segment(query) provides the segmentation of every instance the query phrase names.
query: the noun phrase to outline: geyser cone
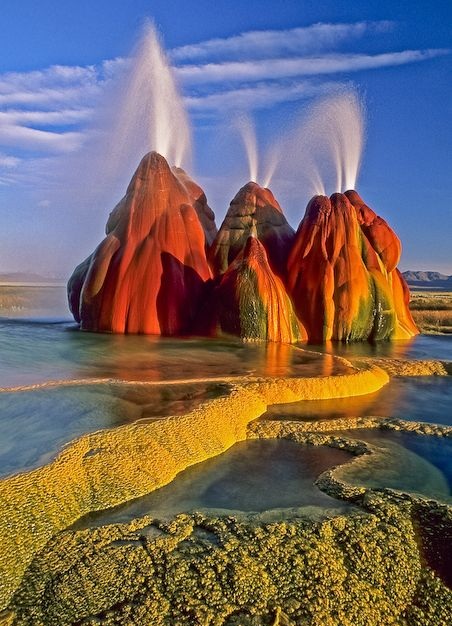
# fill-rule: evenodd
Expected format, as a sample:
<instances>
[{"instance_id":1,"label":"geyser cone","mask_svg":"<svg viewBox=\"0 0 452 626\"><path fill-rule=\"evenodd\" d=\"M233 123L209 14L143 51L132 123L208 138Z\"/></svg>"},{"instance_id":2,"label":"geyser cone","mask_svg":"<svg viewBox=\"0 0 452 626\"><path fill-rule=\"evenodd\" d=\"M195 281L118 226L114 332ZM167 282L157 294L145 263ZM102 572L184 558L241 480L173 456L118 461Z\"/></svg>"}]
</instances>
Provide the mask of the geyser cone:
<instances>
[{"instance_id":1,"label":"geyser cone","mask_svg":"<svg viewBox=\"0 0 452 626\"><path fill-rule=\"evenodd\" d=\"M402 338L414 336L419 332L412 317L409 307L410 296L408 286L397 267L401 257L402 247L400 240L384 219L378 216L371 208L367 206L356 191L350 190L344 193L355 208L360 226L368 242L378 258L378 270L373 274L378 278L380 270L390 287L397 320L394 336ZM370 262L372 257L369 253L368 257Z\"/></svg>"},{"instance_id":2,"label":"geyser cone","mask_svg":"<svg viewBox=\"0 0 452 626\"><path fill-rule=\"evenodd\" d=\"M402 249L400 240L384 219L380 217L370 208L366 205L357 192L353 190L349 190L344 193L355 208L359 224L363 232L376 252L379 256L388 272L392 272L399 263Z\"/></svg>"},{"instance_id":3,"label":"geyser cone","mask_svg":"<svg viewBox=\"0 0 452 626\"><path fill-rule=\"evenodd\" d=\"M189 184L186 174L171 170L165 159L154 151L143 158L128 187L126 194L109 216L105 238L91 256L76 269L68 284L68 292L71 311L83 329L124 333L173 334L182 333L189 325L197 307L204 283L211 276L205 253L205 234L198 213L209 215L202 193L198 196L199 206L195 207L199 186Z\"/></svg>"},{"instance_id":4,"label":"geyser cone","mask_svg":"<svg viewBox=\"0 0 452 626\"><path fill-rule=\"evenodd\" d=\"M199 219L204 230L206 241L206 248L210 247L217 234L217 228L215 222L215 216L211 208L209 207L205 193L201 187L194 181L190 177L181 167L173 167L172 170L179 180L185 187L190 197Z\"/></svg>"},{"instance_id":5,"label":"geyser cone","mask_svg":"<svg viewBox=\"0 0 452 626\"><path fill-rule=\"evenodd\" d=\"M221 274L225 272L230 264L244 248L250 235L255 235L265 248L271 269L280 277L285 277L287 258L295 233L284 216L280 206L269 189L263 188L253 181L242 187L231 202L229 209L208 254L209 261L215 274Z\"/></svg>"},{"instance_id":6,"label":"geyser cone","mask_svg":"<svg viewBox=\"0 0 452 626\"><path fill-rule=\"evenodd\" d=\"M317 196L309 202L304 219L300 224L288 262L288 289L293 299L298 316L305 327L311 342L320 342L330 340L348 341L369 339L375 340L413 336L417 331L409 313L398 271L392 267L399 241L388 225L361 202L358 209L350 202L349 198L358 203L359 196L354 191L347 194L334 193L331 197Z\"/></svg>"},{"instance_id":7,"label":"geyser cone","mask_svg":"<svg viewBox=\"0 0 452 626\"><path fill-rule=\"evenodd\" d=\"M262 243L253 236L249 236L243 249L218 281L217 285L213 290L199 321L199 328L211 335L232 334L240 337L245 340L259 340L290 343L306 339L306 335L294 312L292 304L281 279L274 274L269 264L266 251Z\"/></svg>"}]
</instances>

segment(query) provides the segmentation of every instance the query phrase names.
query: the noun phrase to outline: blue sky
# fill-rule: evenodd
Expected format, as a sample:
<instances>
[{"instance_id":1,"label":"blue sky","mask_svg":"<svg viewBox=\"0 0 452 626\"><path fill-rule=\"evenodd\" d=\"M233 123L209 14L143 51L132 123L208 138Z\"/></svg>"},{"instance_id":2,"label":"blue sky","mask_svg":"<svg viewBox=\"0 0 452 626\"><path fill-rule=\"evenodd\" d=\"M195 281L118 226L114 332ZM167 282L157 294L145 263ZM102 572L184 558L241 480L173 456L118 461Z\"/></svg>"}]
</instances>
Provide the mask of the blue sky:
<instances>
[{"instance_id":1,"label":"blue sky","mask_svg":"<svg viewBox=\"0 0 452 626\"><path fill-rule=\"evenodd\" d=\"M366 141L357 188L366 201L395 228L403 243L402 269L435 269L452 274L451 234L452 76L452 5L449 0L381 2L231 1L103 1L3 0L0 40L0 271L33 270L66 275L101 239L105 222L141 156L139 142L113 184L104 179L102 165L111 158L110 152L94 157L87 147L97 120L104 118L106 92L117 80L118 69L130 54L147 18L154 21L173 65L193 129L193 158L188 169L204 187L219 224L232 196L249 178L244 149L233 124L246 111L256 124L260 163L319 98L346 87L355 89L366 103ZM298 225L311 192L304 179L298 151L284 155L288 167L276 173L270 185L294 227Z\"/></svg>"}]
</instances>

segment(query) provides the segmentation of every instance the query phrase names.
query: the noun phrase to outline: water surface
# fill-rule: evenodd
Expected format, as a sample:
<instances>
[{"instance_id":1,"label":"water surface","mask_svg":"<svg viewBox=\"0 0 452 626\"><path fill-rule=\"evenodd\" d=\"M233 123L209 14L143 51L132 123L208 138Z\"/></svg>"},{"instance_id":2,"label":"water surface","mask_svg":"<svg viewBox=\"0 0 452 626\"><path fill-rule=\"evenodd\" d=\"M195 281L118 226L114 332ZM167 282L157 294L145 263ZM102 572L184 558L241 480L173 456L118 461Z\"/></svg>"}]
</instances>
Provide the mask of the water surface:
<instances>
[{"instance_id":1,"label":"water surface","mask_svg":"<svg viewBox=\"0 0 452 626\"><path fill-rule=\"evenodd\" d=\"M339 399L306 401L270 406L262 418L280 420L299 420L303 421L353 417L379 416L400 418L411 421L420 421L448 425L452 425L452 376L426 376L422 377L403 377L391 379L389 383L375 393Z\"/></svg>"},{"instance_id":2,"label":"water surface","mask_svg":"<svg viewBox=\"0 0 452 626\"><path fill-rule=\"evenodd\" d=\"M406 340L388 341L371 344L367 342L359 342L347 344L341 343L331 343L324 346L308 346L312 349L346 357L367 357L371 356L382 358L429 360L435 360L452 361L452 335L419 335Z\"/></svg>"},{"instance_id":3,"label":"water surface","mask_svg":"<svg viewBox=\"0 0 452 626\"><path fill-rule=\"evenodd\" d=\"M344 463L351 458L351 454L344 451L324 446L317 447L302 445L286 440L248 440L234 445L226 452L214 458L195 465L182 472L168 485L130 503L101 512L87 515L75 525L80 528L128 521L146 514L161 518L167 518L182 512L192 512L198 510L229 514L233 512L257 513L270 510L305 507L316 513L333 509L337 512L349 510L349 505L335 500L319 490L313 483L322 472L336 465Z\"/></svg>"},{"instance_id":4,"label":"water surface","mask_svg":"<svg viewBox=\"0 0 452 626\"><path fill-rule=\"evenodd\" d=\"M80 331L75 324L67 322L0 319L0 387L41 383L49 380L99 378L146 381L242 376L250 374L261 376L322 376L347 371L346 366L327 355L301 350L286 344L244 343L238 340L229 340L186 338L163 338L154 336L98 334Z\"/></svg>"},{"instance_id":5,"label":"water surface","mask_svg":"<svg viewBox=\"0 0 452 626\"><path fill-rule=\"evenodd\" d=\"M0 393L0 476L34 468L50 461L67 442L86 433L120 426L138 421L148 421L185 413L207 400L229 393L229 386L217 383L191 383L193 384L159 386L112 384L66 386L25 391Z\"/></svg>"},{"instance_id":6,"label":"water surface","mask_svg":"<svg viewBox=\"0 0 452 626\"><path fill-rule=\"evenodd\" d=\"M384 453L378 458L365 456L358 459L352 464L341 469L341 476L350 483L379 489L388 488L419 494L425 497L438 499L452 504L451 490L452 486L452 439L397 431L378 429L361 429L346 432L347 437L365 441L378 447Z\"/></svg>"}]
</instances>

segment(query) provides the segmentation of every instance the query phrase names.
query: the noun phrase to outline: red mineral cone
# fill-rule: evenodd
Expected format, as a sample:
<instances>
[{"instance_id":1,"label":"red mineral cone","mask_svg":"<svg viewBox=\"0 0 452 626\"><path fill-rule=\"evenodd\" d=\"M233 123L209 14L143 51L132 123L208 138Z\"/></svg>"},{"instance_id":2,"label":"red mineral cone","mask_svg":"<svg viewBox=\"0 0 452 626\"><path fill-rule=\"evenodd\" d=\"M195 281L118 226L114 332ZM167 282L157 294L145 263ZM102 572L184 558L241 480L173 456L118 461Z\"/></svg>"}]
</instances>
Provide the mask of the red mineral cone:
<instances>
[{"instance_id":1,"label":"red mineral cone","mask_svg":"<svg viewBox=\"0 0 452 626\"><path fill-rule=\"evenodd\" d=\"M253 236L249 236L244 248L221 277L212 291L201 314L199 328L207 330L213 336L225 334L235 335L245 340L259 340L288 343L292 343L306 338L306 333L296 317L292 304L281 279L275 275L269 264L266 251L262 243Z\"/></svg>"},{"instance_id":2,"label":"red mineral cone","mask_svg":"<svg viewBox=\"0 0 452 626\"><path fill-rule=\"evenodd\" d=\"M269 189L260 187L257 183L251 182L242 187L232 201L225 218L209 251L208 257L215 276L224 273L232 262L244 248L250 235L255 235L264 246L266 250L271 268L278 276L285 278L287 260L294 237L294 232L284 216L280 206Z\"/></svg>"},{"instance_id":3,"label":"red mineral cone","mask_svg":"<svg viewBox=\"0 0 452 626\"><path fill-rule=\"evenodd\" d=\"M310 341L316 343L331 340L350 341L367 339L374 340L412 336L418 332L412 320L408 307L407 295L399 273L395 268L400 256L400 242L388 225L364 204L356 192L351 191L344 194L334 194L330 197L316 196L309 202L304 219L300 224L288 262L288 273L287 284L298 316L306 329Z\"/></svg>"},{"instance_id":4,"label":"red mineral cone","mask_svg":"<svg viewBox=\"0 0 452 626\"><path fill-rule=\"evenodd\" d=\"M172 167L172 170L179 180L185 187L191 198L191 203L194 207L205 233L206 243L206 249L211 246L217 234L217 228L215 222L215 216L212 210L208 205L206 195L200 186L188 176L188 174L181 168Z\"/></svg>"},{"instance_id":5,"label":"red mineral cone","mask_svg":"<svg viewBox=\"0 0 452 626\"><path fill-rule=\"evenodd\" d=\"M206 230L209 236L214 226L213 217L201 189L181 170L171 170L165 159L154 151L143 158L128 187L126 194L110 214L106 229L106 237L89 258L76 268L68 284L68 292L71 311L83 329L118 333L179 334L188 328L198 306L205 282L211 277L205 253Z\"/></svg>"},{"instance_id":6,"label":"red mineral cone","mask_svg":"<svg viewBox=\"0 0 452 626\"><path fill-rule=\"evenodd\" d=\"M399 263L402 249L400 240L384 219L380 217L370 208L366 205L357 192L353 190L348 190L345 194L355 209L361 229L366 236L373 248L380 257L388 272L393 271Z\"/></svg>"}]
</instances>

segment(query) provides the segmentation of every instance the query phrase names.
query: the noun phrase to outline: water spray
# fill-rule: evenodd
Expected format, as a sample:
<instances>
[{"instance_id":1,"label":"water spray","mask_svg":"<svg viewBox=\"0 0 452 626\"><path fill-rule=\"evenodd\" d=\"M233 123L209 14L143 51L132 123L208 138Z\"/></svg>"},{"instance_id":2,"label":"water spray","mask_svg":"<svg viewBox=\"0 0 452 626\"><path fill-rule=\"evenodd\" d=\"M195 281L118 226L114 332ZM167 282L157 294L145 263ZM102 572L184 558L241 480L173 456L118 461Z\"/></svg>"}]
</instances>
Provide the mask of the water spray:
<instances>
[{"instance_id":1,"label":"water spray","mask_svg":"<svg viewBox=\"0 0 452 626\"><path fill-rule=\"evenodd\" d=\"M257 183L258 173L258 154L256 132L254 123L250 116L243 113L235 120L234 124L243 142L247 156L249 171L249 180Z\"/></svg>"}]
</instances>

